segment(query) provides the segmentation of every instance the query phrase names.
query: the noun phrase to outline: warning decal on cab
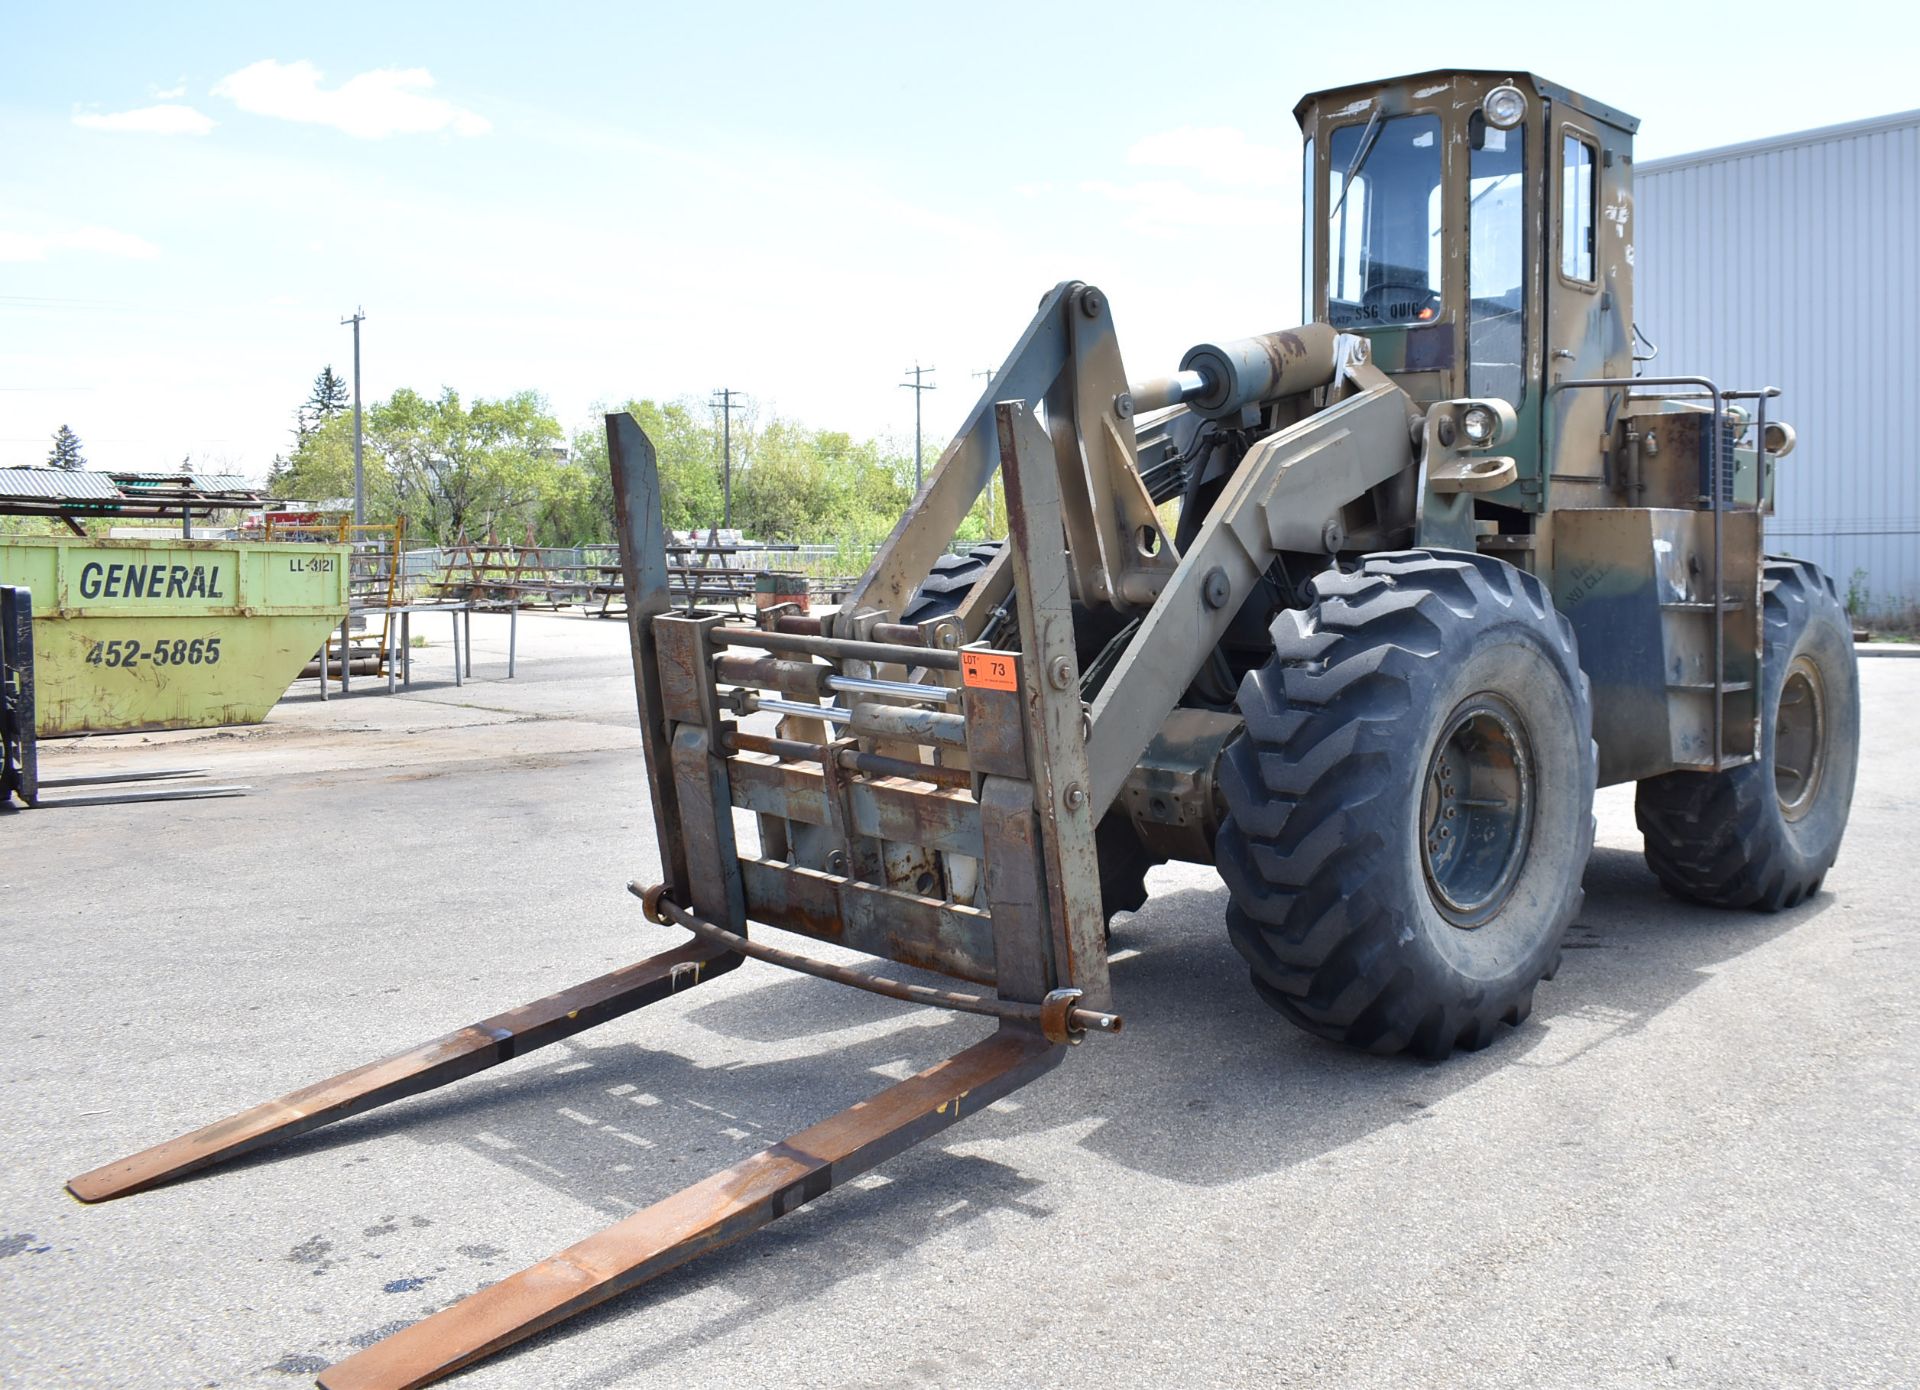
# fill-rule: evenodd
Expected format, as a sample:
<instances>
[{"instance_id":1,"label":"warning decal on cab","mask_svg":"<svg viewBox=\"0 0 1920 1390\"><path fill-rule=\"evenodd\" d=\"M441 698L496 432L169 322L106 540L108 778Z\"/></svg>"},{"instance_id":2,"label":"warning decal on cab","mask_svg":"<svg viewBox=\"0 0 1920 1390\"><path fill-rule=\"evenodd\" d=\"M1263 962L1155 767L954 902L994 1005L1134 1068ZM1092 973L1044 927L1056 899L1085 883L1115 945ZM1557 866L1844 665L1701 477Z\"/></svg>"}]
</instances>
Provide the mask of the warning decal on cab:
<instances>
[{"instance_id":1,"label":"warning decal on cab","mask_svg":"<svg viewBox=\"0 0 1920 1390\"><path fill-rule=\"evenodd\" d=\"M963 684L971 687L1012 692L1017 690L1017 675L1015 660L1008 655L989 652L965 651L962 655Z\"/></svg>"}]
</instances>

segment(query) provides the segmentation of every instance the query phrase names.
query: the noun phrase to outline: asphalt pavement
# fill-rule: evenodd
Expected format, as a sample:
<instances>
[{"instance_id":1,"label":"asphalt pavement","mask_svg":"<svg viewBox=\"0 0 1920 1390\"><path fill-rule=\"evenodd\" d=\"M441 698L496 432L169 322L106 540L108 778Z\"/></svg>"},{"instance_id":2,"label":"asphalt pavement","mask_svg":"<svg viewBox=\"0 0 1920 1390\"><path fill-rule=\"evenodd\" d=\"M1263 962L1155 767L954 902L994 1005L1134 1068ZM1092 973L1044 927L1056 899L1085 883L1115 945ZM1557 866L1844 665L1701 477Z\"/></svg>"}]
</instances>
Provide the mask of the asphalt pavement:
<instances>
[{"instance_id":1,"label":"asphalt pavement","mask_svg":"<svg viewBox=\"0 0 1920 1390\"><path fill-rule=\"evenodd\" d=\"M1603 790L1584 910L1530 1021L1483 1051L1436 1065L1355 1055L1298 1033L1257 1000L1223 930L1224 891L1209 868L1156 869L1148 906L1116 926L1114 980L1127 1031L1087 1042L1043 1080L772 1227L462 1374L460 1390L771 1387L1899 1387L1920 1385L1920 898L1916 898L1920 661L1863 660L1865 746L1849 837L1823 894L1775 917L1691 908L1665 897L1641 862L1630 787ZM646 924L622 886L656 867L621 625L523 615L517 680L504 680L505 620L477 619L475 680L456 690L444 644L419 652L414 692L318 702L305 682L261 729L49 745L48 772L195 764L255 790L236 799L0 815L0 978L6 982L0 1169L0 1387L275 1387L305 1384L321 1367L983 1037L988 1026L749 963L725 977L497 1069L160 1190L86 1208L61 1185L96 1164L677 943L680 933Z\"/></svg>"}]
</instances>

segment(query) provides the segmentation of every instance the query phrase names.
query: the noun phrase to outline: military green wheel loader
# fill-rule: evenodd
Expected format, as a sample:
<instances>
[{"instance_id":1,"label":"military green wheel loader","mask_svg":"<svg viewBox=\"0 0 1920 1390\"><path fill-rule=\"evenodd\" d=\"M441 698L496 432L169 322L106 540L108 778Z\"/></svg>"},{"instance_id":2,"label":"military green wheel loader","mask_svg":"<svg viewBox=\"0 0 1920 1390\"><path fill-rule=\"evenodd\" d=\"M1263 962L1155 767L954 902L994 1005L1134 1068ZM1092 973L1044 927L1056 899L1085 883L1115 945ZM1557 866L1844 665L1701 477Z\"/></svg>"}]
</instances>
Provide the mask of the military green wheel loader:
<instances>
[{"instance_id":1,"label":"military green wheel loader","mask_svg":"<svg viewBox=\"0 0 1920 1390\"><path fill-rule=\"evenodd\" d=\"M1854 780L1860 706L1850 634L1831 582L1806 563L1766 555L1762 528L1794 433L1770 413L1776 390L1636 373L1631 117L1524 73L1440 72L1310 95L1296 110L1305 136L1308 324L1248 340L1200 344L1164 376L1128 377L1106 296L1079 281L1053 288L867 574L830 615L774 606L753 621L672 607L653 447L629 415L609 416L635 674L663 879L631 886L648 918L688 932L678 948L74 1179L83 1201L119 1196L481 1068L709 980L749 958L996 1022L983 1042L322 1372L331 1390L420 1385L767 1222L1044 1073L1085 1036L1121 1030L1108 976L1108 914L1141 904L1146 866L1168 858L1217 863L1228 889L1227 926L1259 993L1294 1024L1354 1047L1440 1058L1523 1021L1580 904L1596 786L1635 781L1648 864L1668 890L1699 903L1777 910L1816 892L1840 845ZM998 469L1010 526L1005 544L949 555L958 523ZM767 942L762 925L914 968L900 979Z\"/></svg>"}]
</instances>

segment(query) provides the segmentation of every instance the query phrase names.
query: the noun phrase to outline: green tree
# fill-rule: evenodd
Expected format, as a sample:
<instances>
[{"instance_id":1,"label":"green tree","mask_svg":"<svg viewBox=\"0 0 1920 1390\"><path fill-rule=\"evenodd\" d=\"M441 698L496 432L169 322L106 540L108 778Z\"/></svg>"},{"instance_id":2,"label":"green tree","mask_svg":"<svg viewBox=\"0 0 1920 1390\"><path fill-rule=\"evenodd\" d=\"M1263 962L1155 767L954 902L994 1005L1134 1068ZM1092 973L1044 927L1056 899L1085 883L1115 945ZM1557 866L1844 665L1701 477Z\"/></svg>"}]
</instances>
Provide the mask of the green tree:
<instances>
[{"instance_id":1,"label":"green tree","mask_svg":"<svg viewBox=\"0 0 1920 1390\"><path fill-rule=\"evenodd\" d=\"M496 400L477 398L468 406L451 388L432 399L405 388L366 411L364 448L369 518L382 520L405 514L415 534L446 544L464 535L473 540L504 528L514 532L556 508L567 508L586 489L586 473L568 461L562 431L537 393L528 391ZM326 500L352 493L352 422L349 414L337 414L309 431L275 481L279 495Z\"/></svg>"},{"instance_id":2,"label":"green tree","mask_svg":"<svg viewBox=\"0 0 1920 1390\"><path fill-rule=\"evenodd\" d=\"M872 440L856 441L845 432L814 430L775 418L748 439L748 465L735 471L734 504L735 525L756 539L871 544L890 530L911 500L911 459L900 459Z\"/></svg>"},{"instance_id":3,"label":"green tree","mask_svg":"<svg viewBox=\"0 0 1920 1390\"><path fill-rule=\"evenodd\" d=\"M721 525L723 501L718 459L719 437L700 403L687 399L663 403L635 398L620 408L632 414L654 444L661 483L663 520L669 529L684 530ZM615 524L603 409L573 437L573 459L584 473L592 517L601 529L593 540L612 540Z\"/></svg>"},{"instance_id":4,"label":"green tree","mask_svg":"<svg viewBox=\"0 0 1920 1390\"><path fill-rule=\"evenodd\" d=\"M987 486L976 499L956 531L956 541L973 543L1006 538L1008 527L1003 481L997 469ZM896 444L890 441L891 457L896 459L902 487L910 492L912 483L911 443ZM930 440L926 444L926 471L929 476L938 460L944 455L946 444Z\"/></svg>"},{"instance_id":5,"label":"green tree","mask_svg":"<svg viewBox=\"0 0 1920 1390\"><path fill-rule=\"evenodd\" d=\"M53 443L47 461L49 466L69 470L85 469L88 463L83 455L81 441L68 425L62 424L53 436Z\"/></svg>"},{"instance_id":6,"label":"green tree","mask_svg":"<svg viewBox=\"0 0 1920 1390\"><path fill-rule=\"evenodd\" d=\"M286 460L277 459L269 475L269 489L276 498L322 501L350 498L353 492L352 423L350 416L337 416L313 429ZM393 479L373 446L370 433L365 469L369 521L391 521L399 510Z\"/></svg>"},{"instance_id":7,"label":"green tree","mask_svg":"<svg viewBox=\"0 0 1920 1390\"><path fill-rule=\"evenodd\" d=\"M1008 530L1004 486L997 472L956 530L956 541L978 542L1005 538Z\"/></svg>"},{"instance_id":8,"label":"green tree","mask_svg":"<svg viewBox=\"0 0 1920 1390\"><path fill-rule=\"evenodd\" d=\"M348 384L327 364L314 380L309 396L296 413L296 438L302 440L314 429L346 411L352 402Z\"/></svg>"},{"instance_id":9,"label":"green tree","mask_svg":"<svg viewBox=\"0 0 1920 1390\"><path fill-rule=\"evenodd\" d=\"M569 451L541 398L532 392L468 404L450 389L434 400L405 389L366 412L366 464L369 516L382 521L405 512L416 535L445 542L495 533L516 541L529 525L541 544L567 546L615 540L616 528L603 410L574 433ZM733 523L751 538L841 545L850 566L888 534L912 501L911 449L782 420L735 416ZM686 398L664 402L636 398L625 403L655 445L665 525L679 531L720 526L723 512L719 430L705 402ZM275 495L315 500L344 499L353 487L351 417L338 413L317 425L273 474ZM1005 534L1005 503L996 481L960 525L960 540L978 540Z\"/></svg>"},{"instance_id":10,"label":"green tree","mask_svg":"<svg viewBox=\"0 0 1920 1390\"><path fill-rule=\"evenodd\" d=\"M529 520L543 498L575 485L566 463L562 431L537 393L528 390L495 401L477 397L469 408L450 387L433 401L405 388L370 413L367 443L383 462L392 479L397 501L412 521L444 544L463 536L478 538L513 520Z\"/></svg>"}]
</instances>

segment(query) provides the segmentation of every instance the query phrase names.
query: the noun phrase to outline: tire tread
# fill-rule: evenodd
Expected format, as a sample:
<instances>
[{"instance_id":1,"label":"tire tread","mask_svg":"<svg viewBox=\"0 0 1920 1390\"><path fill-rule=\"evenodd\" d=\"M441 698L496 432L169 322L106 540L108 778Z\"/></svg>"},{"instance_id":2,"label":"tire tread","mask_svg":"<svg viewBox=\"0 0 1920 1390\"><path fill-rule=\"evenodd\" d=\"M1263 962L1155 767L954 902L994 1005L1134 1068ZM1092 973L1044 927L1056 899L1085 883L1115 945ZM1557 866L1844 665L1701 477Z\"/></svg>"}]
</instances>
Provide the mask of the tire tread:
<instances>
[{"instance_id":1,"label":"tire tread","mask_svg":"<svg viewBox=\"0 0 1920 1390\"><path fill-rule=\"evenodd\" d=\"M1239 700L1248 733L1226 750L1221 785L1230 809L1215 858L1230 891L1228 928L1264 1000L1307 1031L1377 1053L1409 1051L1430 1059L1487 1045L1499 1024L1523 1021L1531 1008L1535 979L1495 997L1487 992L1445 1002L1428 999L1400 949L1400 905L1380 900L1369 869L1388 847L1380 827L1396 809L1391 800L1397 729L1415 706L1423 676L1448 648L1450 632L1490 620L1523 620L1556 648L1589 726L1591 694L1577 661L1573 632L1535 577L1493 558L1455 552L1411 551L1372 555L1357 569L1315 578L1311 608L1281 613L1273 625L1274 657L1243 680ZM1576 872L1555 915L1562 933L1582 901ZM1543 973L1550 977L1560 960L1558 939Z\"/></svg>"}]
</instances>

